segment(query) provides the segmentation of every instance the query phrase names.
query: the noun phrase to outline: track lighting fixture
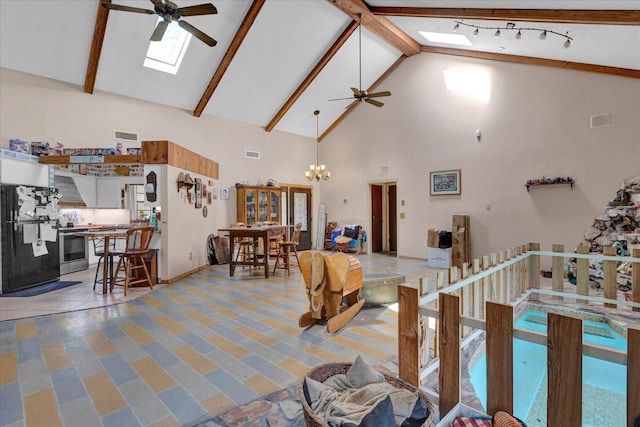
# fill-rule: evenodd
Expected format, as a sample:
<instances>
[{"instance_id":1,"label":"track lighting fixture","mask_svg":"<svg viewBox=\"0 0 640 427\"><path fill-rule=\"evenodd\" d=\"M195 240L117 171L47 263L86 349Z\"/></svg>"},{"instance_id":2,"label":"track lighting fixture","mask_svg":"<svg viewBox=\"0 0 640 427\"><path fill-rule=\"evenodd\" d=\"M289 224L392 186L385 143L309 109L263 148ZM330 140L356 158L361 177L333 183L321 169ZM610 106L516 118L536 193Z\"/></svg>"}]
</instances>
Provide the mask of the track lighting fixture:
<instances>
[{"instance_id":1,"label":"track lighting fixture","mask_svg":"<svg viewBox=\"0 0 640 427\"><path fill-rule=\"evenodd\" d=\"M511 30L516 31L515 39L520 40L522 37L522 31L532 31L539 32L539 40L546 40L547 34L553 34L565 38L563 46L565 48L570 48L573 38L568 35L568 31L565 35L552 30L542 28L528 27L517 27L516 24L510 22L503 26L483 26L466 23L462 21L455 21L454 30L458 30L461 25L474 28L472 35L477 38L479 34L479 29L495 30L494 35L497 38L501 36L501 30Z\"/></svg>"}]
</instances>

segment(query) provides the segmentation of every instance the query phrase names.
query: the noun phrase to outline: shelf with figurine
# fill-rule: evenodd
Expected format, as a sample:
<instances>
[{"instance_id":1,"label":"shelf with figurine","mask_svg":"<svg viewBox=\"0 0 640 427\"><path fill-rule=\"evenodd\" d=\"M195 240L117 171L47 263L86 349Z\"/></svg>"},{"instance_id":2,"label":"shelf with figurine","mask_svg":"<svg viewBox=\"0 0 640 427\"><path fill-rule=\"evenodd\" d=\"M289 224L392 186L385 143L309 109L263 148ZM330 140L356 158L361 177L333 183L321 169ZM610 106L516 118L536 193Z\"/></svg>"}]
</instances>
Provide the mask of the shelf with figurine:
<instances>
[{"instance_id":1,"label":"shelf with figurine","mask_svg":"<svg viewBox=\"0 0 640 427\"><path fill-rule=\"evenodd\" d=\"M535 186L558 185L570 185L572 191L573 189L573 185L576 181L571 177L567 177L547 178L543 177L540 179L533 179L527 180L525 186L529 193L529 188Z\"/></svg>"}]
</instances>

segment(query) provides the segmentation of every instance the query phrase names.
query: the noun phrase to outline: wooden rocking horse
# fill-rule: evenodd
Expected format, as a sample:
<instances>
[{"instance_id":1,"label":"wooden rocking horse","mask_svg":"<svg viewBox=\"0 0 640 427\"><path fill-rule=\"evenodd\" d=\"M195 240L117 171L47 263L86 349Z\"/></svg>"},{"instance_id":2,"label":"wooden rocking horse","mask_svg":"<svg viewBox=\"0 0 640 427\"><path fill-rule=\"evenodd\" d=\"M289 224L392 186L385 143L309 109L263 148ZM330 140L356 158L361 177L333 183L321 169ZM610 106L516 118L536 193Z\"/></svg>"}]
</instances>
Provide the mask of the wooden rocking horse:
<instances>
[{"instance_id":1,"label":"wooden rocking horse","mask_svg":"<svg viewBox=\"0 0 640 427\"><path fill-rule=\"evenodd\" d=\"M306 251L299 256L300 267L305 284L310 305L309 311L301 315L299 319L299 327L307 327L325 319L327 320L327 331L331 333L336 332L348 323L358 312L364 304L364 299L359 300L358 294L363 284L363 276L361 264L356 258L342 253L324 254L318 252ZM346 301L346 305L342 305L343 297Z\"/></svg>"}]
</instances>

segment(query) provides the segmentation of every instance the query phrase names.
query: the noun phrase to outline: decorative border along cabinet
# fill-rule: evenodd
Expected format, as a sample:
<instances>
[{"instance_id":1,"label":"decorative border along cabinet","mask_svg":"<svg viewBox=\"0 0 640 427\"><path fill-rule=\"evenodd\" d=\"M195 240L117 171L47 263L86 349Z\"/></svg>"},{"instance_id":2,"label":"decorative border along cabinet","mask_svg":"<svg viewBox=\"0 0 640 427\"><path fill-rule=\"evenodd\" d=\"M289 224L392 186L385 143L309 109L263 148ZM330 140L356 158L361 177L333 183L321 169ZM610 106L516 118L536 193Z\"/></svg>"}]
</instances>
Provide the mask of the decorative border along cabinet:
<instances>
[{"instance_id":1,"label":"decorative border along cabinet","mask_svg":"<svg viewBox=\"0 0 640 427\"><path fill-rule=\"evenodd\" d=\"M237 194L237 221L252 224L259 222L273 221L281 223L281 191L280 187L266 186L248 186L240 184L236 184Z\"/></svg>"}]
</instances>

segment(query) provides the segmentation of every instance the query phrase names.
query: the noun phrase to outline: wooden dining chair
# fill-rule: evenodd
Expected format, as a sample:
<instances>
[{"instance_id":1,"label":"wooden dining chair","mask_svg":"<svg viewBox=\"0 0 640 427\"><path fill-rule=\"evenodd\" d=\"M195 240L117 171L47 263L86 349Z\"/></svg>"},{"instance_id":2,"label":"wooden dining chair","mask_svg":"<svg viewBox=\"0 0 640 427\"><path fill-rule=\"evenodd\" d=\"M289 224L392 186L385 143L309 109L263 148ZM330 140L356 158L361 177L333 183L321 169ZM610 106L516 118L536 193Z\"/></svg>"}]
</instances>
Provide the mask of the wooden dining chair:
<instances>
[{"instance_id":1,"label":"wooden dining chair","mask_svg":"<svg viewBox=\"0 0 640 427\"><path fill-rule=\"evenodd\" d=\"M124 251L116 251L113 255L119 257L118 263L114 274L114 278L111 281L110 292L112 293L114 286L118 281L124 284L124 294L126 297L128 287L146 282L153 290L153 283L145 262L145 257L149 252L149 245L154 232L154 226L144 226L132 228L127 230L126 243ZM119 275L122 270L124 273L124 277L119 279Z\"/></svg>"},{"instance_id":2,"label":"wooden dining chair","mask_svg":"<svg viewBox=\"0 0 640 427\"><path fill-rule=\"evenodd\" d=\"M296 223L293 234L291 240L284 240L278 243L278 251L274 267L273 274L275 274L276 269L280 268L286 270L289 277L290 275L290 266L299 266L299 261L296 247L298 246L302 223ZM293 255L297 261L295 265L291 264L291 259L289 258Z\"/></svg>"}]
</instances>

